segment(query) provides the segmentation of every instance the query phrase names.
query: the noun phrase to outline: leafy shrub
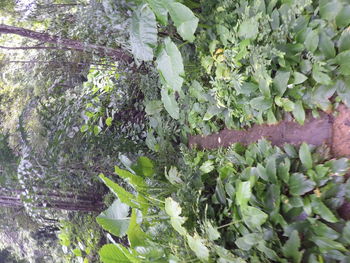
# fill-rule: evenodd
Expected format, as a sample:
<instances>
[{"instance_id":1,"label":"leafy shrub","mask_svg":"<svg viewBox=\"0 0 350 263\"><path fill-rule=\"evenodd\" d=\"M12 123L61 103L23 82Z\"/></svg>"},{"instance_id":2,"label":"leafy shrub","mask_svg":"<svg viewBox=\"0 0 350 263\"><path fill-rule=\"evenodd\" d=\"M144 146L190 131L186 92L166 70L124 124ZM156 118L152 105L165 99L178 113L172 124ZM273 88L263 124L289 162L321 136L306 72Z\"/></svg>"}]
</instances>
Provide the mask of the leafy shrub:
<instances>
[{"instance_id":1,"label":"leafy shrub","mask_svg":"<svg viewBox=\"0 0 350 263\"><path fill-rule=\"evenodd\" d=\"M343 176L349 167L348 159L328 160L325 149L315 149L303 143L299 149L287 144L283 149L271 146L267 141L263 140L246 147L237 144L226 150L211 151L184 151L186 167L181 171L173 167L164 170L167 181L156 179L152 163L142 156L135 165L128 167L129 171L115 167L115 172L133 187L133 191L129 192L103 175L99 176L118 198L111 206L97 218L99 224L114 235L119 236L127 235L130 247L126 248L119 244L109 244L101 249L100 254L102 262L117 262L122 259L126 262L163 262L168 259L178 263L184 260L219 262L319 262L345 262L349 260L350 225L338 216L337 210L349 196L349 181L345 185Z\"/></svg>"}]
</instances>

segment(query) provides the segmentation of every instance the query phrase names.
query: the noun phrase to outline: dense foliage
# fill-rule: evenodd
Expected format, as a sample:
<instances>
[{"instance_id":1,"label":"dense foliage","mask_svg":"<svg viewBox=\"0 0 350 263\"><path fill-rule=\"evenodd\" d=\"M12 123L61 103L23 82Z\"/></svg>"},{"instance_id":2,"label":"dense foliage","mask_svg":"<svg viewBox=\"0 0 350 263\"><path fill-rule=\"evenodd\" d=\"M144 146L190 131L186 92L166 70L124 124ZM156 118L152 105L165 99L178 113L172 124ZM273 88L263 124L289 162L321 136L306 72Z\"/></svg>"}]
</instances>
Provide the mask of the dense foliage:
<instances>
[{"instance_id":1,"label":"dense foliage","mask_svg":"<svg viewBox=\"0 0 350 263\"><path fill-rule=\"evenodd\" d=\"M345 175L350 167L347 158L335 158L330 153L330 145L317 147L309 144L274 146L264 139L250 145L235 144L226 149L204 150L187 148L188 135L207 135L225 128L243 129L256 124L276 124L284 118L303 124L310 112L316 118L321 111L331 114L340 103L350 106L349 72L350 50L350 2L345 0L217 0L104 0L54 1L38 0L26 1L0 1L0 68L0 204L4 217L1 221L0 254L10 262L20 260L32 262L221 262L350 262L350 224L339 216L338 209L350 199L350 182Z\"/></svg>"}]
</instances>

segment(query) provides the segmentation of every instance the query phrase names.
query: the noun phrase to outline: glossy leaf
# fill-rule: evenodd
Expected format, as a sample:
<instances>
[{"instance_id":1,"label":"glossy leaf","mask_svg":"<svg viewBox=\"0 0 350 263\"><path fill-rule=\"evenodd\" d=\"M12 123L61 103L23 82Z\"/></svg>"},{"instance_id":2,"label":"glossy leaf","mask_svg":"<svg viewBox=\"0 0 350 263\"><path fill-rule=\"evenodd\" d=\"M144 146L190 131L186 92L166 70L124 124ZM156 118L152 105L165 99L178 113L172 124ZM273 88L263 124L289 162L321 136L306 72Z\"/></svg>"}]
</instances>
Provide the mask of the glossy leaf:
<instances>
[{"instance_id":1,"label":"glossy leaf","mask_svg":"<svg viewBox=\"0 0 350 263\"><path fill-rule=\"evenodd\" d=\"M311 169L313 166L313 162L311 152L309 147L306 143L302 143L299 150L299 157L302 163L307 169Z\"/></svg>"},{"instance_id":2,"label":"glossy leaf","mask_svg":"<svg viewBox=\"0 0 350 263\"><path fill-rule=\"evenodd\" d=\"M165 108L171 117L177 120L178 118L179 120L179 106L175 98L175 94L170 90L165 89L167 88L162 88L161 93L161 98Z\"/></svg>"},{"instance_id":3,"label":"glossy leaf","mask_svg":"<svg viewBox=\"0 0 350 263\"><path fill-rule=\"evenodd\" d=\"M126 233L127 233L128 238L131 248L134 248L140 246L146 246L147 244L146 239L147 241L147 236L145 232L142 230L140 226L137 222L137 211L136 209L132 209L132 213L130 219L130 223Z\"/></svg>"},{"instance_id":4,"label":"glossy leaf","mask_svg":"<svg viewBox=\"0 0 350 263\"><path fill-rule=\"evenodd\" d=\"M119 248L117 245L113 244L106 244L101 248L99 252L100 260L104 263L130 263L133 262L129 260Z\"/></svg>"},{"instance_id":5,"label":"glossy leaf","mask_svg":"<svg viewBox=\"0 0 350 263\"><path fill-rule=\"evenodd\" d=\"M274 79L274 85L277 91L277 93L279 96L283 96L287 88L288 83L290 76L290 72L288 71L278 71Z\"/></svg>"},{"instance_id":6,"label":"glossy leaf","mask_svg":"<svg viewBox=\"0 0 350 263\"><path fill-rule=\"evenodd\" d=\"M305 120L305 113L302 102L301 101L297 101L294 105L294 108L292 112L295 119L300 125L303 125Z\"/></svg>"},{"instance_id":7,"label":"glossy leaf","mask_svg":"<svg viewBox=\"0 0 350 263\"><path fill-rule=\"evenodd\" d=\"M312 181L307 179L303 174L298 173L294 173L290 176L289 181L289 190L292 195L298 195L296 196L302 195L314 189L316 185L316 183Z\"/></svg>"},{"instance_id":8,"label":"glossy leaf","mask_svg":"<svg viewBox=\"0 0 350 263\"><path fill-rule=\"evenodd\" d=\"M328 222L333 223L339 222L338 221L338 220L328 207L322 202L320 198L316 197L315 195L311 195L312 204L312 208L313 212L317 214L322 218Z\"/></svg>"},{"instance_id":9,"label":"glossy leaf","mask_svg":"<svg viewBox=\"0 0 350 263\"><path fill-rule=\"evenodd\" d=\"M261 225L265 223L268 217L268 215L259 209L255 207L249 206L245 206L247 207L242 208L243 221L249 228L253 230L260 229Z\"/></svg>"}]
</instances>

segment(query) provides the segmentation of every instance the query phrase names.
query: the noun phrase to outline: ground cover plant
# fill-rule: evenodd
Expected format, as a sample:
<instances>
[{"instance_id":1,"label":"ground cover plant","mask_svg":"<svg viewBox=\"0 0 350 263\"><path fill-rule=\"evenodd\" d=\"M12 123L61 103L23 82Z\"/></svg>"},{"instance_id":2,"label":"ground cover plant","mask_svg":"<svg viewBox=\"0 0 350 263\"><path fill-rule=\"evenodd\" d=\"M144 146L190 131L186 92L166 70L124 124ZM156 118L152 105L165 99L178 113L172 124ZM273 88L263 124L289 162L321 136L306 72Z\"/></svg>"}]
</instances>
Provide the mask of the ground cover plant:
<instances>
[{"instance_id":1,"label":"ground cover plant","mask_svg":"<svg viewBox=\"0 0 350 263\"><path fill-rule=\"evenodd\" d=\"M236 0L105 0L53 1L34 0L29 2L5 0L0 3L0 64L2 73L0 77L0 204L2 211L0 243L1 253L11 261L46 262L199 262L350 262L350 223L339 209L350 201L350 183L346 175L350 162L342 156L332 156L331 145L316 146L307 144L275 146L263 139L249 145L234 144L224 149L204 150L188 147L188 138L192 135L204 136L226 128L242 130L256 124L274 125L283 119L304 124L310 114L316 118L324 110L331 121L339 104L350 106L349 71L350 3L346 0Z\"/></svg>"}]
</instances>

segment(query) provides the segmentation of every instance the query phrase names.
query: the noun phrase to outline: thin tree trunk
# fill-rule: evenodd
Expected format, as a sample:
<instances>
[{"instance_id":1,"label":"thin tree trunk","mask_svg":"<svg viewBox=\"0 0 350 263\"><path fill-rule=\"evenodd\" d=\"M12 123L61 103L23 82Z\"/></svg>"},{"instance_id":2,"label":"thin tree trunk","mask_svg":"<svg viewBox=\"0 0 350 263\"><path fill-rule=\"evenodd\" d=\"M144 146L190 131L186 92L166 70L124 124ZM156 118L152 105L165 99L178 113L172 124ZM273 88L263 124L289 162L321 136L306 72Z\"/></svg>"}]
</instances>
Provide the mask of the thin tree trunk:
<instances>
[{"instance_id":1,"label":"thin tree trunk","mask_svg":"<svg viewBox=\"0 0 350 263\"><path fill-rule=\"evenodd\" d=\"M45 33L38 32L27 29L22 28L3 24L0 24L0 33L7 34L13 34L47 43L58 45L59 47L70 48L79 51L95 52L102 56L108 56L114 59L122 62L128 64L132 62L133 58L125 51L121 49L115 49L97 45L82 42L70 39L62 38L58 36L55 36Z\"/></svg>"}]
</instances>

